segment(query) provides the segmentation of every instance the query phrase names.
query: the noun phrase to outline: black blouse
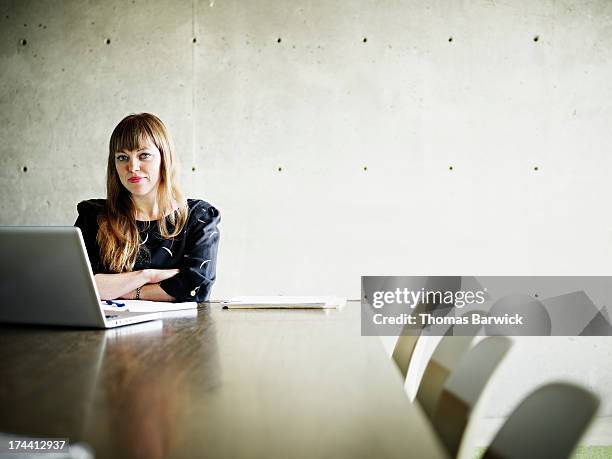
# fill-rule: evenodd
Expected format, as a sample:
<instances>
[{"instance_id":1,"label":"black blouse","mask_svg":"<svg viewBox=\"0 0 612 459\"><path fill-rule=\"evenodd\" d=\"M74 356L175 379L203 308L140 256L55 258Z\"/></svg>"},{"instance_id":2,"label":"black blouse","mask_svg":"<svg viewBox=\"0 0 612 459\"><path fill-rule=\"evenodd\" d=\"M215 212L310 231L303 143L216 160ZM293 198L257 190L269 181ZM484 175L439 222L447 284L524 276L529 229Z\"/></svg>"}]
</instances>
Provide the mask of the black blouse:
<instances>
[{"instance_id":1,"label":"black blouse","mask_svg":"<svg viewBox=\"0 0 612 459\"><path fill-rule=\"evenodd\" d=\"M216 275L216 262L219 240L219 230L217 226L220 220L220 215L217 209L205 201L193 199L188 199L189 216L182 233L175 238L165 239L161 236L157 222L136 221L140 232L141 247L133 271L150 268L157 269L179 268L180 272L175 276L159 283L160 287L178 301L208 301ZM98 227L97 218L104 208L106 199L93 199L81 202L77 205L78 217L74 225L81 230L91 265L94 274L108 272L101 263L99 246L96 241Z\"/></svg>"}]
</instances>

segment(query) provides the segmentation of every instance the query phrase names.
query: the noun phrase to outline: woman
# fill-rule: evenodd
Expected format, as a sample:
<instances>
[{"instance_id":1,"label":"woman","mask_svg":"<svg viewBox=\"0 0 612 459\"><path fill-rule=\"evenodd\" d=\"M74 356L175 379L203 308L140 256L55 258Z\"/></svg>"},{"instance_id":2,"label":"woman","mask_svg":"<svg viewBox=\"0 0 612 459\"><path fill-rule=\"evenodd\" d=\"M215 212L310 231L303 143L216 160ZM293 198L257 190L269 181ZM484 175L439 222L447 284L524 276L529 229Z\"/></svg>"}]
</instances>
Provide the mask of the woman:
<instances>
[{"instance_id":1,"label":"woman","mask_svg":"<svg viewBox=\"0 0 612 459\"><path fill-rule=\"evenodd\" d=\"M220 219L218 210L205 201L192 199L185 200L177 186L178 165L171 139L165 125L154 114L142 113L127 116L115 128L110 138L107 171L107 200L96 199L80 202L77 207L79 215L74 225L81 229L101 299L135 299L161 301L207 301L215 278L219 233L217 226Z\"/></svg>"}]
</instances>

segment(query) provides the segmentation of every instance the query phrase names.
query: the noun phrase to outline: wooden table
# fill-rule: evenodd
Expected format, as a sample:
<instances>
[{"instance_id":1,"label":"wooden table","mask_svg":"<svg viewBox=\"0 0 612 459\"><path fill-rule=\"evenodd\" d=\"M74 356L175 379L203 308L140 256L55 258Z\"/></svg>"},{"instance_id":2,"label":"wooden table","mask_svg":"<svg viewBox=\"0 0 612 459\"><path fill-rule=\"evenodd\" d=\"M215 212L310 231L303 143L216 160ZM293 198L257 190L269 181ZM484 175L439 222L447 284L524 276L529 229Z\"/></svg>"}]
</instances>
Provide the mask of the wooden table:
<instances>
[{"instance_id":1,"label":"wooden table","mask_svg":"<svg viewBox=\"0 0 612 459\"><path fill-rule=\"evenodd\" d=\"M110 330L85 330L0 326L0 431L39 437L68 437L71 442L84 442L92 447L97 458L143 457L148 458L333 458L444 458L444 453L419 407L409 403L403 391L401 377L385 353L378 337L361 337L359 303L349 302L343 310L318 311L222 310L218 304L207 304L189 317L172 318Z\"/></svg>"}]
</instances>

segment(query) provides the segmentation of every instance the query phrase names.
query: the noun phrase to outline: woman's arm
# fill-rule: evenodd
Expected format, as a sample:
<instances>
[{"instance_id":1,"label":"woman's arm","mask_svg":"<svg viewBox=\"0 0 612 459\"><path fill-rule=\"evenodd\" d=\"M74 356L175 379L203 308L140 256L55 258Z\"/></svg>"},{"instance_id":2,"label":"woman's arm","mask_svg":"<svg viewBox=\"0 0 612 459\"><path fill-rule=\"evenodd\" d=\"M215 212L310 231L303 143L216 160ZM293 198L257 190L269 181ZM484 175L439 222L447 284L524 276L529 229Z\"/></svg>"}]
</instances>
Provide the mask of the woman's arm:
<instances>
[{"instance_id":1,"label":"woman's arm","mask_svg":"<svg viewBox=\"0 0 612 459\"><path fill-rule=\"evenodd\" d=\"M220 214L218 210L203 201L199 201L191 210L191 219L185 227L186 234L185 251L180 262L181 272L177 276L160 283L160 287L169 295L175 297L177 301L191 301L202 302L208 300L212 286L216 277L216 262L219 243L219 230Z\"/></svg>"},{"instance_id":2,"label":"woman's arm","mask_svg":"<svg viewBox=\"0 0 612 459\"><path fill-rule=\"evenodd\" d=\"M180 271L177 269L147 269L138 271L115 274L96 274L94 277L101 300L107 300L125 297L131 299L135 298L135 292L136 288L145 286L148 288L141 288L141 299L152 299L154 298L146 298L142 295L143 290L157 290L148 287L157 287L160 291L161 289L158 285L146 286L148 284L156 284L161 281L175 276ZM165 300L159 299L159 301L171 301L174 299L167 299ZM127 295L134 291L132 296Z\"/></svg>"},{"instance_id":3,"label":"woman's arm","mask_svg":"<svg viewBox=\"0 0 612 459\"><path fill-rule=\"evenodd\" d=\"M141 300L174 302L176 299L168 294L160 287L158 283L148 283L150 284L143 285L140 292L140 298ZM124 299L135 299L136 295L136 289L127 293L127 294L121 297Z\"/></svg>"}]
</instances>

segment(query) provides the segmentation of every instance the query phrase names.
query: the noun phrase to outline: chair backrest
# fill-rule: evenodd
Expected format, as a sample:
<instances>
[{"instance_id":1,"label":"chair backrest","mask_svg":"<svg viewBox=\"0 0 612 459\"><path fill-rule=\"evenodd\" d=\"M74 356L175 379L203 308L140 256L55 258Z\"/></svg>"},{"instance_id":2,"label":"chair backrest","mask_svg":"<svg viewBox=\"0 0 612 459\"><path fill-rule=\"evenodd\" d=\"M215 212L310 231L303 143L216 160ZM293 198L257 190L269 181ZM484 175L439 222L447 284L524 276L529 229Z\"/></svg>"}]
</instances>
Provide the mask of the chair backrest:
<instances>
[{"instance_id":1,"label":"chair backrest","mask_svg":"<svg viewBox=\"0 0 612 459\"><path fill-rule=\"evenodd\" d=\"M406 377L415 347L420 336L400 335L393 350L392 357L395 363L400 371L402 378Z\"/></svg>"},{"instance_id":2,"label":"chair backrest","mask_svg":"<svg viewBox=\"0 0 612 459\"><path fill-rule=\"evenodd\" d=\"M405 379L411 362L416 345L423 330L407 324L403 328L396 343L392 356L403 378ZM416 317L427 309L427 305L419 303L415 308L412 314Z\"/></svg>"},{"instance_id":3,"label":"chair backrest","mask_svg":"<svg viewBox=\"0 0 612 459\"><path fill-rule=\"evenodd\" d=\"M400 371L403 378L407 378L412 363L416 357L427 363L432 356L431 352L432 346L426 344L424 354L417 356L419 349L419 342L426 338L430 341L433 341L433 349L437 348L438 344L441 340L452 336L453 330L453 326L449 324L445 325L425 328L418 330L409 325L404 326L401 333L396 342L392 355L392 357ZM427 311L427 305L419 304L413 313L416 316ZM420 380L423 375L422 368L418 372L418 381L413 381L413 386L419 388ZM480 327L472 327L473 334L476 335ZM469 314L485 314L481 311L474 311Z\"/></svg>"},{"instance_id":4,"label":"chair backrest","mask_svg":"<svg viewBox=\"0 0 612 459\"><path fill-rule=\"evenodd\" d=\"M512 345L512 341L506 337L490 337L482 340L461 358L445 383L433 412L432 423L438 432L443 443L452 457L457 456L463 435L467 426L472 412L491 376ZM457 337L469 339L469 337Z\"/></svg>"},{"instance_id":5,"label":"chair backrest","mask_svg":"<svg viewBox=\"0 0 612 459\"><path fill-rule=\"evenodd\" d=\"M406 376L405 389L411 401L418 397L420 403L428 417L431 419L444 385L446 381L461 358L472 346L482 327L481 325L471 325L472 318L469 325L451 326L443 336L432 336L422 335L414 347L412 358ZM473 310L462 315L462 317L485 316L485 311Z\"/></svg>"},{"instance_id":6,"label":"chair backrest","mask_svg":"<svg viewBox=\"0 0 612 459\"><path fill-rule=\"evenodd\" d=\"M416 398L419 387L425 373L427 367L435 351L442 341L447 336L429 335L422 335L416 343L404 383L404 389L410 401L414 402Z\"/></svg>"},{"instance_id":7,"label":"chair backrest","mask_svg":"<svg viewBox=\"0 0 612 459\"><path fill-rule=\"evenodd\" d=\"M440 340L427 365L424 372L419 385L416 397L425 414L432 420L436 408L441 395L450 376L458 364L465 353L467 353L472 344L474 337L468 336L445 336Z\"/></svg>"},{"instance_id":8,"label":"chair backrest","mask_svg":"<svg viewBox=\"0 0 612 459\"><path fill-rule=\"evenodd\" d=\"M554 383L542 387L534 391L519 404L501 428L484 454L483 459L526 459L555 458L561 459L569 457L597 410L599 403L598 398L588 390L568 383Z\"/></svg>"}]
</instances>

